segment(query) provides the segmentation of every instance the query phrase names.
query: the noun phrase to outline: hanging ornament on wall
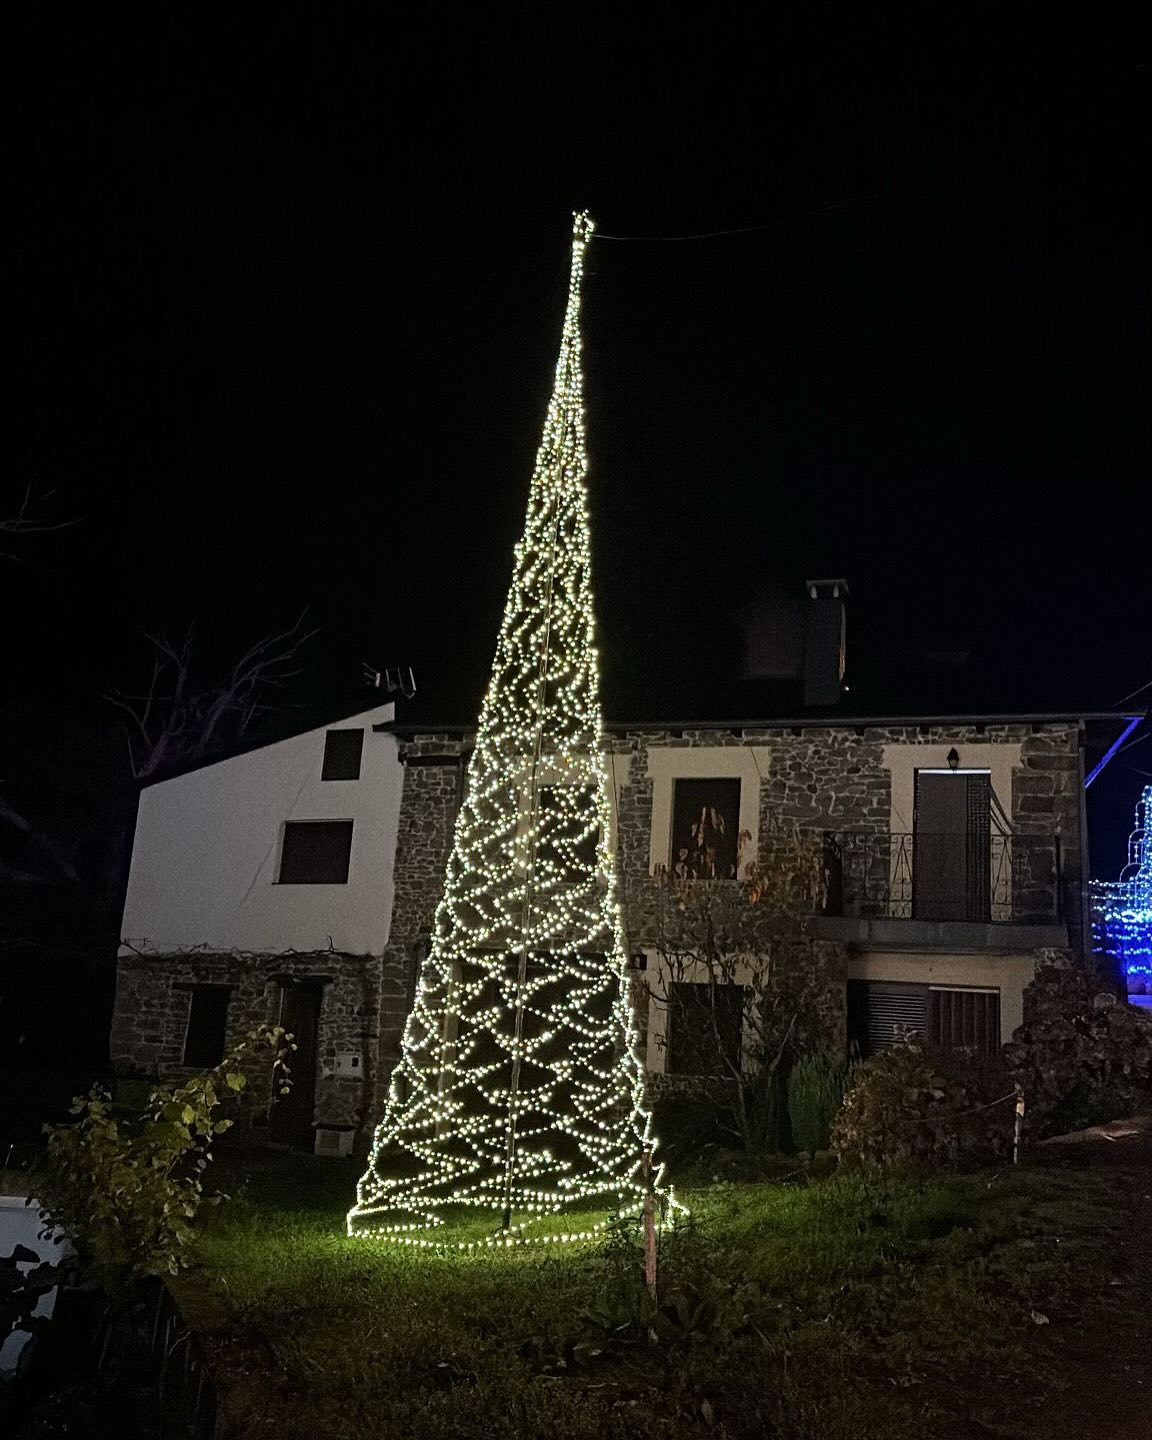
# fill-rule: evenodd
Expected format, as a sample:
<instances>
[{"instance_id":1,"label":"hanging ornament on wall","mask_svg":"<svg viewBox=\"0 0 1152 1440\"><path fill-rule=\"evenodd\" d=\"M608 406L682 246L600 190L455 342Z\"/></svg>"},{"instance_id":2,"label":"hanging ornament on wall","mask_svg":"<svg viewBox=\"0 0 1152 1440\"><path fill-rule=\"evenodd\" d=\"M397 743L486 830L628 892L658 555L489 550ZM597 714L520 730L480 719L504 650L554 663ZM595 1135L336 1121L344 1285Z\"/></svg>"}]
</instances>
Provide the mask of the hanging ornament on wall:
<instances>
[{"instance_id":1,"label":"hanging ornament on wall","mask_svg":"<svg viewBox=\"0 0 1152 1440\"><path fill-rule=\"evenodd\" d=\"M419 1245L553 1243L594 1233L611 1213L642 1206L646 1190L661 1179L645 1165L655 1143L645 1099L610 830L610 783L604 756L593 614L579 315L585 254L594 226L586 213L575 216L568 298L554 386L529 492L525 529L514 551L513 574L432 937L369 1164L348 1219L349 1231Z\"/></svg>"}]
</instances>

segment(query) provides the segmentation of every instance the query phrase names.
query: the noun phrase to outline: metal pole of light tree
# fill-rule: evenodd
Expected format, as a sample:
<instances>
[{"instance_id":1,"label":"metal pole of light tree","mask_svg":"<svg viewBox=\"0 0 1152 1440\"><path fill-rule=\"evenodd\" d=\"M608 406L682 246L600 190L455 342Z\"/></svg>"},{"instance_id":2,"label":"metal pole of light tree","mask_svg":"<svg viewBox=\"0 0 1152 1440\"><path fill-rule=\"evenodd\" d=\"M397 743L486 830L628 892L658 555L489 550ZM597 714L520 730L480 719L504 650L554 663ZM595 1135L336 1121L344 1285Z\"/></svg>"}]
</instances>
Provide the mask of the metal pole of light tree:
<instances>
[{"instance_id":1,"label":"metal pole of light tree","mask_svg":"<svg viewBox=\"0 0 1152 1440\"><path fill-rule=\"evenodd\" d=\"M550 649L552 632L554 583L560 540L561 515L557 490L552 496L553 516L544 609L544 632L537 680L535 733L528 787L527 824L532 847L527 860L521 919L521 942L518 951L514 1033L506 1131L502 1229L508 1231L511 1225L517 1137L517 1111L523 1042L524 1008L530 930L533 916L538 839L536 832L539 808L539 777L542 758ZM566 431L562 424L556 448L561 464Z\"/></svg>"}]
</instances>

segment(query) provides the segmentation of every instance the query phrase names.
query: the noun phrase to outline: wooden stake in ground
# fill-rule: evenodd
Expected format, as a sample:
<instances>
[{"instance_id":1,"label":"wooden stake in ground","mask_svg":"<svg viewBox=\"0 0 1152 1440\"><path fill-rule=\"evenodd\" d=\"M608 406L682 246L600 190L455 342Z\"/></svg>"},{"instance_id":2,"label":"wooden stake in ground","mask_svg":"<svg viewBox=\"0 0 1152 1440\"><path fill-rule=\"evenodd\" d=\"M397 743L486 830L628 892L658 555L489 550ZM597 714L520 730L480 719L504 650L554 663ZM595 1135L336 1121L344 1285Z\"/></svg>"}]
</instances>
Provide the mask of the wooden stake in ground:
<instances>
[{"instance_id":1,"label":"wooden stake in ground","mask_svg":"<svg viewBox=\"0 0 1152 1440\"><path fill-rule=\"evenodd\" d=\"M645 1277L647 1292L654 1303L657 1298L657 1252L655 1222L655 1188L651 1150L645 1150L643 1156L643 1174L645 1194L643 1208Z\"/></svg>"}]
</instances>

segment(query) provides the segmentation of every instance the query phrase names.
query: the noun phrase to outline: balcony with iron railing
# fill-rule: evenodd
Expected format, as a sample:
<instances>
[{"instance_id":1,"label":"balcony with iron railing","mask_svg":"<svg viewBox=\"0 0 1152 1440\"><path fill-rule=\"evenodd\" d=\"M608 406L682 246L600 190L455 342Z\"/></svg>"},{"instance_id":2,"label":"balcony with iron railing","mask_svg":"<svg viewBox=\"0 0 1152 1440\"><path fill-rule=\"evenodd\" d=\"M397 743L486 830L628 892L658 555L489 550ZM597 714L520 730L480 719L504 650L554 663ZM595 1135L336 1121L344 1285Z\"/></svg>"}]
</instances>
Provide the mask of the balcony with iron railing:
<instances>
[{"instance_id":1,"label":"balcony with iron railing","mask_svg":"<svg viewBox=\"0 0 1152 1440\"><path fill-rule=\"evenodd\" d=\"M831 939L885 948L1018 949L1067 946L1069 939L1060 835L1016 835L973 832L940 834L878 831L816 832L806 832L823 854L826 895L821 912L811 918L811 933ZM675 944L680 931L695 924L706 911L712 924L756 937L761 929L771 931L772 905L749 905L746 887L734 880L671 881L662 875L638 877L624 873L621 888L629 944L639 947ZM693 893L698 884L703 893L699 905Z\"/></svg>"},{"instance_id":2,"label":"balcony with iron railing","mask_svg":"<svg viewBox=\"0 0 1152 1440\"><path fill-rule=\"evenodd\" d=\"M829 834L825 837L828 883L826 915L843 918L1002 925L1059 926L1064 919L1062 863L1059 835L1030 836L974 832L960 833L856 832Z\"/></svg>"}]
</instances>

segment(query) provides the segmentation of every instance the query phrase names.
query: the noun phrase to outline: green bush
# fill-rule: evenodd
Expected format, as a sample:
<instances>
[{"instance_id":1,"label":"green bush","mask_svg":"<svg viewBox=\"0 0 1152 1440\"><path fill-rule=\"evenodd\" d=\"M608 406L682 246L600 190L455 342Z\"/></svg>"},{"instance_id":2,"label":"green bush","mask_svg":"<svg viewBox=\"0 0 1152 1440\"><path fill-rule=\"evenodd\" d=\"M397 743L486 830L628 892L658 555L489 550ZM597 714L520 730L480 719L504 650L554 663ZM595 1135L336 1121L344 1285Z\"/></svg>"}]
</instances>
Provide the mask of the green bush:
<instances>
[{"instance_id":1,"label":"green bush","mask_svg":"<svg viewBox=\"0 0 1152 1440\"><path fill-rule=\"evenodd\" d=\"M36 1177L37 1199L48 1221L64 1230L75 1244L83 1269L112 1288L143 1275L176 1274L185 1264L203 1194L202 1175L212 1156L211 1141L231 1127L231 1119L216 1117L223 1099L246 1088L245 1066L253 1047L267 1047L274 1052L274 1067L281 1068L290 1039L281 1028L261 1026L249 1034L215 1069L177 1084L159 1084L152 1089L142 1113L130 1119L119 1115L108 1092L99 1085L72 1102L73 1124L45 1126L48 1147Z\"/></svg>"},{"instance_id":2,"label":"green bush","mask_svg":"<svg viewBox=\"0 0 1152 1440\"><path fill-rule=\"evenodd\" d=\"M832 1125L831 1145L841 1163L886 1166L933 1165L986 1161L1011 1152L1015 1113L1013 1083L1001 1061L981 1059L965 1052L931 1054L916 1042L902 1042L856 1067L841 1108Z\"/></svg>"},{"instance_id":3,"label":"green bush","mask_svg":"<svg viewBox=\"0 0 1152 1440\"><path fill-rule=\"evenodd\" d=\"M848 1076L848 1068L845 1060L825 1054L811 1054L803 1057L793 1066L787 1081L787 1106L793 1141L797 1149L814 1153L828 1148L832 1122L842 1103Z\"/></svg>"}]
</instances>

